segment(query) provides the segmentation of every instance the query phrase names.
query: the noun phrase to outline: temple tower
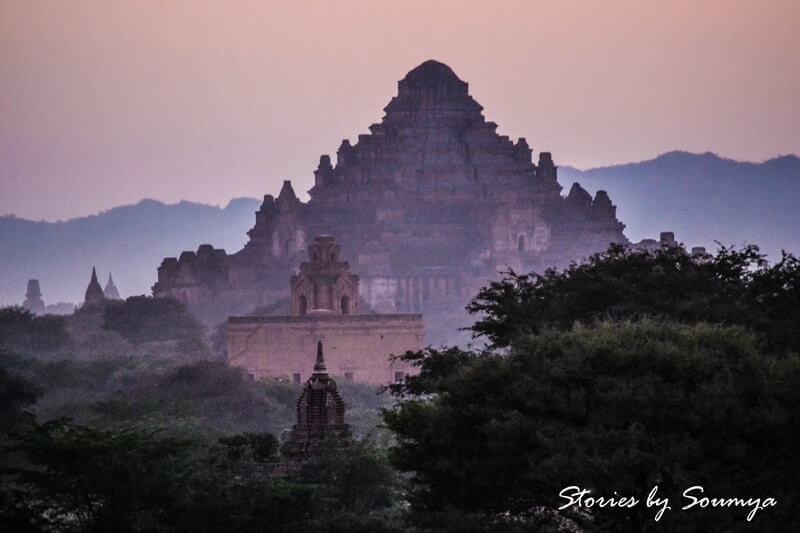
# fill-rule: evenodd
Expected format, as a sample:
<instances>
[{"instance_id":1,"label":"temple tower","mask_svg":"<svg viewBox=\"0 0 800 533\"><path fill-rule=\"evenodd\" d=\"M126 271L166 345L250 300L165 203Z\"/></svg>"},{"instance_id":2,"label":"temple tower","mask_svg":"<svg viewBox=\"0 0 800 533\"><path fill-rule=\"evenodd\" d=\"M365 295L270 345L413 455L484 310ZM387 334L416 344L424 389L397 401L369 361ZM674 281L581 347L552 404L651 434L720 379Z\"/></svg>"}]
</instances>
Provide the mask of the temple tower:
<instances>
[{"instance_id":1,"label":"temple tower","mask_svg":"<svg viewBox=\"0 0 800 533\"><path fill-rule=\"evenodd\" d=\"M93 267L91 278L85 293L85 297L84 304L92 304L105 301L105 297L102 289L98 281L95 267Z\"/></svg>"},{"instance_id":2,"label":"temple tower","mask_svg":"<svg viewBox=\"0 0 800 533\"><path fill-rule=\"evenodd\" d=\"M105 298L109 300L120 300L121 298L119 293L113 281L111 273L109 273L108 281L103 291Z\"/></svg>"},{"instance_id":3,"label":"temple tower","mask_svg":"<svg viewBox=\"0 0 800 533\"><path fill-rule=\"evenodd\" d=\"M34 314L45 314L45 306L40 289L39 281L36 279L29 279L27 285L26 298L23 303L23 307Z\"/></svg>"},{"instance_id":4,"label":"temple tower","mask_svg":"<svg viewBox=\"0 0 800 533\"><path fill-rule=\"evenodd\" d=\"M359 293L358 286L359 280L357 276L349 272L349 262L340 261L340 247L330 235L319 235L308 248L310 261L301 263L299 274L291 277L290 284L292 307L292 315L303 316L309 314L331 314L344 315L357 314Z\"/></svg>"},{"instance_id":5,"label":"temple tower","mask_svg":"<svg viewBox=\"0 0 800 533\"><path fill-rule=\"evenodd\" d=\"M306 382L297 404L297 422L293 427L287 441L282 448L282 453L290 458L303 459L327 446L342 445L350 435L349 426L344 422L345 404L337 389L336 382L329 377L324 359L322 342L318 342L316 361L313 374Z\"/></svg>"}]
</instances>

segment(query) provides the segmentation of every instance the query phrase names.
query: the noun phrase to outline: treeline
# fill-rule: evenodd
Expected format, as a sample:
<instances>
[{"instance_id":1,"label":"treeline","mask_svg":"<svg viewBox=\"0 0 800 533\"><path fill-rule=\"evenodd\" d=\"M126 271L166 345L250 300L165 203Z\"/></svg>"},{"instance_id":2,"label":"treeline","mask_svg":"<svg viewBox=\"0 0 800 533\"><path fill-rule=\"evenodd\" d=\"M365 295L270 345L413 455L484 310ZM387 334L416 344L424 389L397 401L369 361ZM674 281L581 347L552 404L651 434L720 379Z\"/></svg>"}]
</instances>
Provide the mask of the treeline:
<instances>
[{"instance_id":1,"label":"treeline","mask_svg":"<svg viewBox=\"0 0 800 533\"><path fill-rule=\"evenodd\" d=\"M287 384L254 381L200 350L179 364L150 354L152 348L181 349L166 338L142 338L149 309L94 316L94 326L118 337L132 353L122 357L61 358L3 354L1 413L6 428L1 518L23 530L132 531L790 531L799 530L797 493L800 403L800 262L790 254L769 265L754 246L738 250L722 248L714 255L697 258L678 247L649 252L615 246L565 270L526 274L511 273L480 291L467 309L477 317L471 332L488 343L481 351L442 347L401 355L419 366L420 373L391 388L393 401L366 388L339 383L349 404L348 421L363 435L382 424L370 438L360 438L345 449L333 449L282 477L273 475L282 430L290 426L298 390ZM628 507L566 506L560 491L574 485L594 497L634 497L643 501L654 486L672 507L655 522L656 510L643 504ZM773 498L777 505L757 510L748 522L753 505L683 509L683 491L699 484L709 498ZM97 349L98 341L66 322L68 341ZM25 342L58 342L61 332L51 338L21 335ZM189 340L195 335L182 317L175 328ZM164 310L158 322L180 311L180 305ZM66 413L81 414L71 423L57 418Z\"/></svg>"},{"instance_id":2,"label":"treeline","mask_svg":"<svg viewBox=\"0 0 800 533\"><path fill-rule=\"evenodd\" d=\"M316 529L332 515L342 527L330 531L374 530L373 523L387 524L396 501L397 479L386 458L386 431L379 429L380 411L391 399L369 386L340 381L340 387L349 404L348 420L357 439L346 449L333 449L303 468L276 478L279 438L294 422L299 386L277 381L255 381L239 368L229 366L208 344L202 328L180 302L142 297L83 308L70 317L36 316L17 307L0 310L0 518L1 530L26 531L248 531Z\"/></svg>"},{"instance_id":3,"label":"treeline","mask_svg":"<svg viewBox=\"0 0 800 533\"><path fill-rule=\"evenodd\" d=\"M800 449L800 282L800 262L790 254L769 266L753 246L738 251L722 248L713 256L693 258L680 246L649 252L615 246L583 263L540 275L511 273L480 291L468 308L478 316L472 332L489 340L486 352L465 351L455 348L406 354L403 358L417 363L421 372L393 390L401 401L383 416L398 440L391 457L395 467L411 476L408 517L414 524L429 527L487 530L668 531L794 531L800 529L800 501L795 485L800 473L794 450ZM553 510L571 502L559 494L570 485L586 489L592 497L636 497L642 502L656 485L660 497L669 497L672 509L655 522L656 511L643 503L630 508L570 506L558 513ZM680 510L688 502L682 491L699 484L708 498L774 498L778 505L757 511L751 523L746 519L753 506L720 508L709 506Z\"/></svg>"}]
</instances>

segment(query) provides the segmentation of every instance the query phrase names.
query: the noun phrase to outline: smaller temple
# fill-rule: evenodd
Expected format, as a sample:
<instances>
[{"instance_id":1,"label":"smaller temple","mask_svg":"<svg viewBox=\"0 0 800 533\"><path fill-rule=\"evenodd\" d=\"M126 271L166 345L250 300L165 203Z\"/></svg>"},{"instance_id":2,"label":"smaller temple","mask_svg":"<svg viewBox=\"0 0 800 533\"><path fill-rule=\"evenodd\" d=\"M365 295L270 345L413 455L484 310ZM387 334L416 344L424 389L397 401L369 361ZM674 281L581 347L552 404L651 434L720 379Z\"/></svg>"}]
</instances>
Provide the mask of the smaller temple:
<instances>
[{"instance_id":1,"label":"smaller temple","mask_svg":"<svg viewBox=\"0 0 800 533\"><path fill-rule=\"evenodd\" d=\"M39 281L36 279L29 279L27 285L26 298L23 304L23 308L35 314L45 314L45 306L40 289Z\"/></svg>"},{"instance_id":2,"label":"smaller temple","mask_svg":"<svg viewBox=\"0 0 800 533\"><path fill-rule=\"evenodd\" d=\"M113 281L111 273L109 273L108 281L103 291L105 299L110 300L120 300L121 298L119 293Z\"/></svg>"},{"instance_id":3,"label":"smaller temple","mask_svg":"<svg viewBox=\"0 0 800 533\"><path fill-rule=\"evenodd\" d=\"M398 355L410 351L421 350L424 346L424 326L421 314L362 314L365 309L359 309L359 276L350 272L349 262L341 260L339 244L329 235L319 235L308 247L308 260L300 264L298 273L290 278L290 307L288 315L280 316L245 315L229 317L227 325L227 359L230 364L244 368L248 373L259 379L268 377L300 384L308 375L308 366L304 365L305 355L312 352L317 341L326 343L332 373L347 380L382 385L403 380L407 374L416 372L416 367L407 362L389 358L393 354Z\"/></svg>"},{"instance_id":4,"label":"smaller temple","mask_svg":"<svg viewBox=\"0 0 800 533\"><path fill-rule=\"evenodd\" d=\"M359 277L349 272L349 262L340 261L340 247L330 235L319 235L309 247L309 256L312 261L300 263L300 274L292 276L290 283L292 306L292 314L299 317L308 314L326 314L349 315L358 313Z\"/></svg>"},{"instance_id":5,"label":"smaller temple","mask_svg":"<svg viewBox=\"0 0 800 533\"><path fill-rule=\"evenodd\" d=\"M302 460L325 448L345 445L350 435L350 429L344 420L345 404L338 391L336 382L329 377L324 359L322 342L318 342L316 361L312 375L306 382L297 404L297 422L293 427L286 443L282 446L281 451L286 457L296 460Z\"/></svg>"},{"instance_id":6,"label":"smaller temple","mask_svg":"<svg viewBox=\"0 0 800 533\"><path fill-rule=\"evenodd\" d=\"M93 267L91 278L85 293L84 305L88 305L103 302L105 299L104 293L98 281L95 267Z\"/></svg>"}]
</instances>

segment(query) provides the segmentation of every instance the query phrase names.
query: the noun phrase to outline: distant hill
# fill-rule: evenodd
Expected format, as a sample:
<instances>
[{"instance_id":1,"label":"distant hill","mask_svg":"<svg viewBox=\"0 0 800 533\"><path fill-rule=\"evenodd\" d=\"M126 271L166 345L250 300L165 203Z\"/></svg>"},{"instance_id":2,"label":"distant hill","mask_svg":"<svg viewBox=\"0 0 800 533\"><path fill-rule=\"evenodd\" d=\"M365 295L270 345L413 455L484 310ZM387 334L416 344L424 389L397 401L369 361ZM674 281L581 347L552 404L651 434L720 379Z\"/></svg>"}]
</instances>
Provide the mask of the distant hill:
<instances>
[{"instance_id":1,"label":"distant hill","mask_svg":"<svg viewBox=\"0 0 800 533\"><path fill-rule=\"evenodd\" d=\"M261 203L258 199L243 198L233 200L224 208L187 202L169 205L153 200L144 200L134 205L117 207L96 215L52 223L32 221L8 216L0 217L0 305L22 304L28 278L39 278L44 301L49 304L62 301L81 303L89 280L92 267L96 265L101 284L105 286L109 271L113 272L114 281L123 297L138 294L150 294L150 288L156 280L156 269L164 256L178 256L182 250L195 250L201 243L210 243L231 253L239 250L247 240L246 231L254 224L254 213Z\"/></svg>"},{"instance_id":2,"label":"distant hill","mask_svg":"<svg viewBox=\"0 0 800 533\"><path fill-rule=\"evenodd\" d=\"M800 159L795 156L783 156L761 163L739 162L719 157L713 153L697 154L675 151L661 155L653 160L581 171L567 166L559 168L559 180L567 191L575 180L592 193L599 189L605 189L618 209L618 218L627 225L625 233L633 242L645 238L657 238L660 231L674 231L677 239L689 246L703 246L716 250L715 240L727 245L757 244L773 258L778 257L782 248L797 255L800 251Z\"/></svg>"}]
</instances>

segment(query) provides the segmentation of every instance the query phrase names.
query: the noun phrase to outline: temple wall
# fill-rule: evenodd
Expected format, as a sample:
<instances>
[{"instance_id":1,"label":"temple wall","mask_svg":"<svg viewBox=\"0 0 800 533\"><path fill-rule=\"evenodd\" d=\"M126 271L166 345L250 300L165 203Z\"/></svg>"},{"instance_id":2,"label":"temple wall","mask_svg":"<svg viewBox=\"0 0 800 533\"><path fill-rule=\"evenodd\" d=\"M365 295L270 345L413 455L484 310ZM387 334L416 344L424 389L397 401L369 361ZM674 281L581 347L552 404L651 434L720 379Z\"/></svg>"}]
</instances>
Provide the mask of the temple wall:
<instances>
[{"instance_id":1,"label":"temple wall","mask_svg":"<svg viewBox=\"0 0 800 533\"><path fill-rule=\"evenodd\" d=\"M408 350L421 350L424 346L424 327L421 314L396 314L392 315L347 315L267 317L230 317L227 326L227 356L230 364L241 367L257 378L270 377L302 382L308 378L313 367L317 342L322 341L325 348L325 358L330 374L361 382L384 385L394 381L397 372L414 373L417 369L405 363L387 361L391 354L401 354Z\"/></svg>"},{"instance_id":2,"label":"temple wall","mask_svg":"<svg viewBox=\"0 0 800 533\"><path fill-rule=\"evenodd\" d=\"M461 276L441 274L432 274L428 275L402 276L362 276L360 295L377 313L398 312L429 311L456 302L456 306L463 306L476 289L464 285Z\"/></svg>"}]
</instances>

